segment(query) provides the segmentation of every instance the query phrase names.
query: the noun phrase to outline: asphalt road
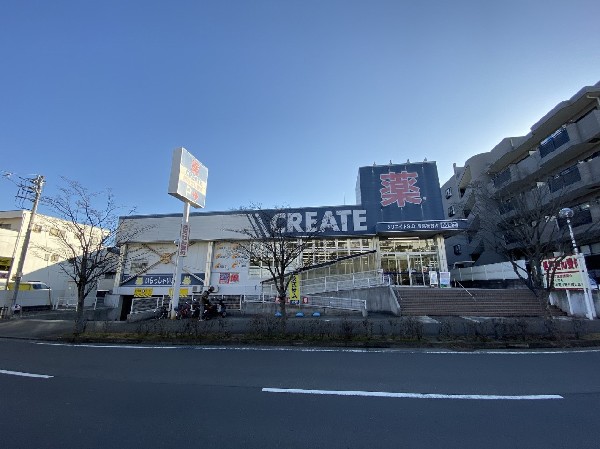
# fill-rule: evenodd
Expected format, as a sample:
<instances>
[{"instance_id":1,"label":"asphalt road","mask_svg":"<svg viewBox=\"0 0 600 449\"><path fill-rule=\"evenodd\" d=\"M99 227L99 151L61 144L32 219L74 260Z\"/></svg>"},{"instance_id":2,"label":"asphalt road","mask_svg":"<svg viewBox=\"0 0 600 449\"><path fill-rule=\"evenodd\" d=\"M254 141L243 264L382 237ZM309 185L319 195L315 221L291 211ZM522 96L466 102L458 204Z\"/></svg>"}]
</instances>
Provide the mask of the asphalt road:
<instances>
[{"instance_id":1,"label":"asphalt road","mask_svg":"<svg viewBox=\"0 0 600 449\"><path fill-rule=\"evenodd\" d=\"M600 351L454 352L316 349L167 347L91 345L60 345L18 340L0 340L0 447L8 448L209 448L600 448L598 417L600 413Z\"/></svg>"}]
</instances>

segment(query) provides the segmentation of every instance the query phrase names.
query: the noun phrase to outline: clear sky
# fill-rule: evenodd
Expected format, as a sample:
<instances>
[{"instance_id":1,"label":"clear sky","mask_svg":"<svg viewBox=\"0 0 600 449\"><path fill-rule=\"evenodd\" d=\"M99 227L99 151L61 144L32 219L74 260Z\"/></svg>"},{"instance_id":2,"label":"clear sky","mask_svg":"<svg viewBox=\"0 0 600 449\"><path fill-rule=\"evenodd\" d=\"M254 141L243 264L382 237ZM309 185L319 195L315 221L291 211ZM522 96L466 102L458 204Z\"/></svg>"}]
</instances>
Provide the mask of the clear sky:
<instances>
[{"instance_id":1,"label":"clear sky","mask_svg":"<svg viewBox=\"0 0 600 449\"><path fill-rule=\"evenodd\" d=\"M354 204L357 167L377 163L436 160L442 184L452 175L452 163L462 164L472 155L492 149L503 137L523 135L550 109L582 88L600 81L600 2L593 0L414 1L352 0L128 0L0 0L0 170L23 176L38 174L46 176L45 194L54 195L63 176L76 180L92 190L113 189L119 203L144 214L181 212L183 203L167 194L172 150L182 145L209 168L206 210L228 210L249 204L307 206ZM0 210L16 210L14 183L0 178Z\"/></svg>"}]
</instances>

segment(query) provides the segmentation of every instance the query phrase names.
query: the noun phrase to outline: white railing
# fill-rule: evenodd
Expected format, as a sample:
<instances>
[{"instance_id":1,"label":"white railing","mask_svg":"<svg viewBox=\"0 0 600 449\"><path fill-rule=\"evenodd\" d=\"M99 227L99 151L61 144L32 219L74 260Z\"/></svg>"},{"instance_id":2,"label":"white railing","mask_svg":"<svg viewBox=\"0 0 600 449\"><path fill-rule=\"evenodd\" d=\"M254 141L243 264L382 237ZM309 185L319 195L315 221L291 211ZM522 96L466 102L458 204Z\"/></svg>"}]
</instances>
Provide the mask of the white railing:
<instances>
[{"instance_id":1,"label":"white railing","mask_svg":"<svg viewBox=\"0 0 600 449\"><path fill-rule=\"evenodd\" d=\"M461 281L491 280L519 279L513 268L512 264L509 262L502 262L504 263L499 263L463 268L456 268L451 270L451 274L452 278ZM520 270L526 273L525 265L525 261L517 261Z\"/></svg>"},{"instance_id":2,"label":"white railing","mask_svg":"<svg viewBox=\"0 0 600 449\"><path fill-rule=\"evenodd\" d=\"M327 292L350 290L358 288L367 288L381 286L390 285L390 277L384 274L380 271L368 271L344 275L335 275L318 278L301 280L301 295L308 295ZM277 290L273 284L268 284L263 286L263 293L268 296L276 296Z\"/></svg>"},{"instance_id":3,"label":"white railing","mask_svg":"<svg viewBox=\"0 0 600 449\"><path fill-rule=\"evenodd\" d=\"M77 311L77 298L75 297L59 297L54 304L53 309L56 310L60 308L73 308Z\"/></svg>"},{"instance_id":4,"label":"white railing","mask_svg":"<svg viewBox=\"0 0 600 449\"><path fill-rule=\"evenodd\" d=\"M308 299L308 303L303 305L303 307L313 307L328 308L344 310L350 310L361 311L366 310L366 300L346 298L328 297L317 297L313 296Z\"/></svg>"},{"instance_id":5,"label":"white railing","mask_svg":"<svg viewBox=\"0 0 600 449\"><path fill-rule=\"evenodd\" d=\"M301 304L301 307L331 308L332 309L356 311L366 311L366 300L347 298L312 296L309 297L306 297L308 302ZM276 298L265 295L248 295L244 297L244 302L253 303L274 303Z\"/></svg>"},{"instance_id":6,"label":"white railing","mask_svg":"<svg viewBox=\"0 0 600 449\"><path fill-rule=\"evenodd\" d=\"M131 307L130 314L142 313L143 312L154 311L158 309L164 305L168 305L169 301L169 298L157 297L149 297L147 298L133 298Z\"/></svg>"}]
</instances>

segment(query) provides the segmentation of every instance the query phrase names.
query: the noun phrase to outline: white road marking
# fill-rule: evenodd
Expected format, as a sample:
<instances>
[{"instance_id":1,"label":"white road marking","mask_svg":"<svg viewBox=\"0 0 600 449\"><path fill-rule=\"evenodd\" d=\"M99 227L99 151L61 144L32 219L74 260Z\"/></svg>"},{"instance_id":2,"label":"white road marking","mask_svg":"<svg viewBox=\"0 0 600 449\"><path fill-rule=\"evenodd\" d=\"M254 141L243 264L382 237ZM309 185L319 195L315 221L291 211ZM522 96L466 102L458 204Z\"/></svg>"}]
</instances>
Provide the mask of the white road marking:
<instances>
[{"instance_id":1,"label":"white road marking","mask_svg":"<svg viewBox=\"0 0 600 449\"><path fill-rule=\"evenodd\" d=\"M458 355L464 356L499 355L547 355L589 353L600 352L600 349L556 350L516 350L512 349L502 350L480 350L470 351L436 350L420 349L422 350L406 349L384 348L380 349L340 348L323 348L269 347L201 346L157 346L135 345L101 344L83 344L61 343L37 342L33 341L30 343L38 345L56 346L96 348L119 349L188 349L208 351L245 351L268 352L323 352L328 353L332 352L347 353L390 353L413 354Z\"/></svg>"},{"instance_id":2,"label":"white road marking","mask_svg":"<svg viewBox=\"0 0 600 449\"><path fill-rule=\"evenodd\" d=\"M45 379L52 378L55 376L48 375L36 374L21 372L12 371L4 370L0 370L0 374L12 375L17 376L35 378L43 378Z\"/></svg>"},{"instance_id":3,"label":"white road marking","mask_svg":"<svg viewBox=\"0 0 600 449\"><path fill-rule=\"evenodd\" d=\"M438 324L439 322L439 321L428 316L421 316L417 319L421 322L425 324Z\"/></svg>"},{"instance_id":4,"label":"white road marking","mask_svg":"<svg viewBox=\"0 0 600 449\"><path fill-rule=\"evenodd\" d=\"M482 395L453 394L435 394L413 393L378 392L366 391L347 391L325 390L286 389L275 388L263 388L261 392L274 393L303 394L322 395L351 396L374 397L404 398L415 399L443 399L466 400L549 400L564 399L559 395L555 395L551 394L547 395Z\"/></svg>"}]
</instances>

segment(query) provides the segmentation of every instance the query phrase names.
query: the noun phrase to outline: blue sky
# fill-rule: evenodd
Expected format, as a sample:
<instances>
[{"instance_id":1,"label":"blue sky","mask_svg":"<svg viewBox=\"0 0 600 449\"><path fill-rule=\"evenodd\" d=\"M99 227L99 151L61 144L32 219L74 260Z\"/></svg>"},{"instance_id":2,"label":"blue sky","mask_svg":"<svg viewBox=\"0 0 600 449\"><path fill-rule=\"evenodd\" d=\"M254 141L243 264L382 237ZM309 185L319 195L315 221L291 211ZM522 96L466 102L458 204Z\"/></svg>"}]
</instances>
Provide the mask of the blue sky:
<instances>
[{"instance_id":1,"label":"blue sky","mask_svg":"<svg viewBox=\"0 0 600 449\"><path fill-rule=\"evenodd\" d=\"M473 154L491 150L503 137L522 135L554 105L600 80L600 4L597 0L411 1L295 0L282 1L196 0L66 1L0 0L0 47L3 65L0 71L0 170L21 175L40 174L46 177L45 193L54 196L63 176L77 180L91 190L113 189L119 203L142 214L181 212L181 202L167 194L172 149L182 145L209 168L206 210L227 210L251 204L305 206L354 204L357 167L377 163L436 160L441 184L452 174L452 163L462 164ZM0 182L0 210L15 210L16 185L3 178Z\"/></svg>"}]
</instances>

